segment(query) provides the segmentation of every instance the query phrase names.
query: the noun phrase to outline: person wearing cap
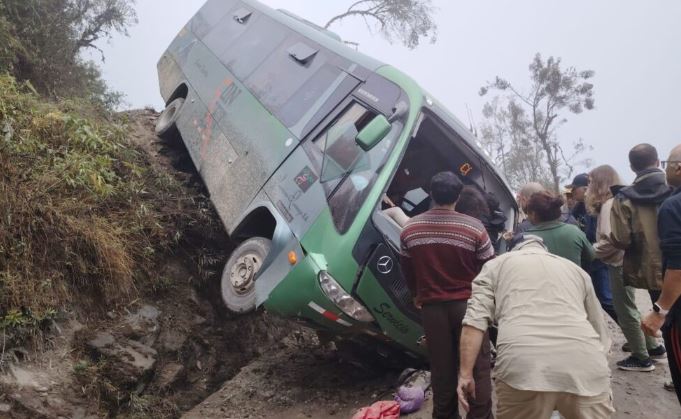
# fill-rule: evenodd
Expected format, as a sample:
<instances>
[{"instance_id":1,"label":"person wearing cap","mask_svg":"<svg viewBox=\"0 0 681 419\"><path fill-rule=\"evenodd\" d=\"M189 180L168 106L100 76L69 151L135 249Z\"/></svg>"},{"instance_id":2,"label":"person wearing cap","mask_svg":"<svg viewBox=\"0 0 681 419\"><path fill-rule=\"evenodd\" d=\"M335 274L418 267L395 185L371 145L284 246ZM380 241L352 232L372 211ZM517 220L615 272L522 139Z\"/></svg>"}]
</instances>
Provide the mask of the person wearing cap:
<instances>
[{"instance_id":1,"label":"person wearing cap","mask_svg":"<svg viewBox=\"0 0 681 419\"><path fill-rule=\"evenodd\" d=\"M585 233L588 240L592 244L597 242L597 217L589 213L586 204L586 194L590 181L589 174L583 173L575 176L570 186L572 191L572 196L575 202L572 212L572 216L576 219L579 227ZM613 320L618 323L617 315L613 303L608 268L606 264L597 259L592 262L591 265L585 268L589 273L592 279L593 285L602 307Z\"/></svg>"},{"instance_id":2,"label":"person wearing cap","mask_svg":"<svg viewBox=\"0 0 681 419\"><path fill-rule=\"evenodd\" d=\"M576 219L581 230L586 233L588 222L589 224L589 215L585 203L586 192L589 185L589 178L588 174L584 173L576 176L568 187L570 189L573 201L573 207L570 214Z\"/></svg>"}]
</instances>

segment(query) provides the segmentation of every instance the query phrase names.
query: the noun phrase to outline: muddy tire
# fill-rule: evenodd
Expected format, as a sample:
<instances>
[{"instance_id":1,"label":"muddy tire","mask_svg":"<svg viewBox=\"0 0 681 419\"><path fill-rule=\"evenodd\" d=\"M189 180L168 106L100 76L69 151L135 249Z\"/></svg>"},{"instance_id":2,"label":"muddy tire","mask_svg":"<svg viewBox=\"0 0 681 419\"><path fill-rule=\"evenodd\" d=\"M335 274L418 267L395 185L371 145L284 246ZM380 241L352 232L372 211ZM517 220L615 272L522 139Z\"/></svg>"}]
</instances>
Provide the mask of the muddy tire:
<instances>
[{"instance_id":1,"label":"muddy tire","mask_svg":"<svg viewBox=\"0 0 681 419\"><path fill-rule=\"evenodd\" d=\"M169 103L159 117L156 123L155 132L157 136L166 141L171 141L176 140L181 137L177 127L177 121L185 101L185 98L177 98Z\"/></svg>"},{"instance_id":2,"label":"muddy tire","mask_svg":"<svg viewBox=\"0 0 681 419\"><path fill-rule=\"evenodd\" d=\"M257 274L270 251L271 243L269 239L256 237L249 239L240 244L232 253L224 268L221 280L221 293L223 302L228 310L235 313L246 313L254 311L256 307L255 282Z\"/></svg>"}]
</instances>

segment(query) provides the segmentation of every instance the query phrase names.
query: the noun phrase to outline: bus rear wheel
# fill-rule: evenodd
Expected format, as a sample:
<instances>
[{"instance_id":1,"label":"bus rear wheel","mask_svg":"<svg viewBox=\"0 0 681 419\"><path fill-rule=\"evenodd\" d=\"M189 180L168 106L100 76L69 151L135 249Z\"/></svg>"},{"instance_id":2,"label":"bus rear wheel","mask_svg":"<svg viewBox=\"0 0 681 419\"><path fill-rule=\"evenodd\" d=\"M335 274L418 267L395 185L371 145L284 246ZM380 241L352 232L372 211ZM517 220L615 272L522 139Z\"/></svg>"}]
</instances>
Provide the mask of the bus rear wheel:
<instances>
[{"instance_id":1,"label":"bus rear wheel","mask_svg":"<svg viewBox=\"0 0 681 419\"><path fill-rule=\"evenodd\" d=\"M270 250L271 244L271 240L264 238L257 237L246 240L242 243L233 251L224 268L221 280L221 293L223 301L228 310L235 313L246 313L254 311L256 307L255 282L258 274Z\"/></svg>"},{"instance_id":2,"label":"bus rear wheel","mask_svg":"<svg viewBox=\"0 0 681 419\"><path fill-rule=\"evenodd\" d=\"M157 120L155 128L155 132L157 136L166 141L170 141L178 139L180 135L177 126L177 121L185 101L185 98L176 98L168 104Z\"/></svg>"}]
</instances>

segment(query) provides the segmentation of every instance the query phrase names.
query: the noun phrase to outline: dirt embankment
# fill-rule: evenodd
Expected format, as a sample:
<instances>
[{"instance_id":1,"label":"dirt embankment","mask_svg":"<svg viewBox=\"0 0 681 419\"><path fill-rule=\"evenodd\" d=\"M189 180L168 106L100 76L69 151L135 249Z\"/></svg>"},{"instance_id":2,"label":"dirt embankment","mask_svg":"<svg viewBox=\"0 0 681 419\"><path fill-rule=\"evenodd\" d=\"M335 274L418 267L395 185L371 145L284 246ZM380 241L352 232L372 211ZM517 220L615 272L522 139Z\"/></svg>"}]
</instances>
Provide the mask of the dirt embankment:
<instances>
[{"instance_id":1,"label":"dirt embankment","mask_svg":"<svg viewBox=\"0 0 681 419\"><path fill-rule=\"evenodd\" d=\"M186 190L178 196L192 201L170 206L165 216L170 217L184 205L191 205L206 221L183 224L176 243L167 253L151 279L154 287L140 291L138 299L93 307L91 295L81 300L76 296L70 311L61 312L44 331L42 337L20 347L3 347L0 368L0 418L93 418L97 417L168 418L179 417L193 408L208 409L205 414L220 417L277 417L283 411L300 412L307 417L320 417L316 412L323 412L331 417L345 417L349 411L390 389L396 375L380 368L368 367L369 362L346 351L342 358L331 344L320 344L315 334L292 323L260 313L236 317L226 312L221 305L218 286L221 268L233 247L219 222L186 153L180 144L164 144L152 133L157 114L150 110L128 111L126 142L139 151L144 164L173 177ZM226 406L212 400L229 398Z\"/></svg>"},{"instance_id":2,"label":"dirt embankment","mask_svg":"<svg viewBox=\"0 0 681 419\"><path fill-rule=\"evenodd\" d=\"M209 201L181 149L161 144L152 132L157 114L150 110L129 112L128 138L144 155L144 159L155 168L172 174L183 186L196 207L216 222L185 225L174 247L154 274L157 287L140 292L139 298L104 309L87 304L80 306L76 297L72 311L60 313L44 333L44 337L22 347L7 347L1 342L3 366L0 376L0 417L20 418L95 417L177 417L206 398L224 382L237 374L244 365L261 355L291 332L289 324L261 313L235 318L220 308L217 286L221 268L231 249L231 245L215 216Z\"/></svg>"}]
</instances>

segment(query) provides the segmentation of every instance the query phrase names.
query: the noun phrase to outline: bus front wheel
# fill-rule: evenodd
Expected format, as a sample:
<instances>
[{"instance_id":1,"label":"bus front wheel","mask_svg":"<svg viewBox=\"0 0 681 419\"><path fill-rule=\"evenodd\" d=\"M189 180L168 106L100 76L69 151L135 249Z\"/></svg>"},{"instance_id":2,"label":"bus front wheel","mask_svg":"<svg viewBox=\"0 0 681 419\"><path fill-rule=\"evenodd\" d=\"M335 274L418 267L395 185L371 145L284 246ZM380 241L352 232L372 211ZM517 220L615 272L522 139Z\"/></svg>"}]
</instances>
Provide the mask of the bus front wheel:
<instances>
[{"instance_id":1,"label":"bus front wheel","mask_svg":"<svg viewBox=\"0 0 681 419\"><path fill-rule=\"evenodd\" d=\"M228 309L235 313L247 313L255 310L256 306L255 283L258 273L269 252L271 245L271 240L264 238L257 237L246 240L242 243L233 251L224 268L221 281L221 292L223 301Z\"/></svg>"},{"instance_id":2,"label":"bus front wheel","mask_svg":"<svg viewBox=\"0 0 681 419\"><path fill-rule=\"evenodd\" d=\"M155 134L163 140L170 141L177 139L180 135L177 126L177 121L185 101L185 98L176 98L168 104L157 120L155 128Z\"/></svg>"}]
</instances>

